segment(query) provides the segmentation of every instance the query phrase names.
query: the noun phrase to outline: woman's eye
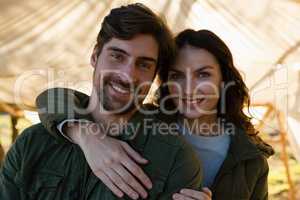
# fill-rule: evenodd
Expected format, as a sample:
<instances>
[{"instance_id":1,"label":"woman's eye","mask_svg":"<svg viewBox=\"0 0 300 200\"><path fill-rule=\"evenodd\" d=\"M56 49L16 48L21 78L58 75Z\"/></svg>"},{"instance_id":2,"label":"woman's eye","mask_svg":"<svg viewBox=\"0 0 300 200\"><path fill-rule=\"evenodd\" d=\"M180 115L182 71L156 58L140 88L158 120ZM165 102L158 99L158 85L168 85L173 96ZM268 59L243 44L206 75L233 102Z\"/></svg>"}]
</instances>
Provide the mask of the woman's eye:
<instances>
[{"instance_id":1,"label":"woman's eye","mask_svg":"<svg viewBox=\"0 0 300 200\"><path fill-rule=\"evenodd\" d=\"M142 62L138 64L138 67L144 69L149 69L151 67L150 64Z\"/></svg>"},{"instance_id":2,"label":"woman's eye","mask_svg":"<svg viewBox=\"0 0 300 200\"><path fill-rule=\"evenodd\" d=\"M170 80L177 80L182 78L182 75L174 73L175 74L170 74L169 77Z\"/></svg>"},{"instance_id":3,"label":"woman's eye","mask_svg":"<svg viewBox=\"0 0 300 200\"><path fill-rule=\"evenodd\" d=\"M199 75L200 78L206 78L210 76L210 73L206 72L200 72Z\"/></svg>"}]
</instances>

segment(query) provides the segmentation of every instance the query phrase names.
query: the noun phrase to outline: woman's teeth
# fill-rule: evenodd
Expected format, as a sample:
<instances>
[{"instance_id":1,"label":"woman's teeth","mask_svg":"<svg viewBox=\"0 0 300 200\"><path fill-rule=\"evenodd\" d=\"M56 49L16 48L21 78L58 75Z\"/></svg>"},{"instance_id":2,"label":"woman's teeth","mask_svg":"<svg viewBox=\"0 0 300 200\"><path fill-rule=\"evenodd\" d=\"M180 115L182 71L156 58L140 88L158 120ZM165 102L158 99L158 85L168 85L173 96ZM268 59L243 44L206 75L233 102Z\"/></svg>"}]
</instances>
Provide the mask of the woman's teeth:
<instances>
[{"instance_id":1,"label":"woman's teeth","mask_svg":"<svg viewBox=\"0 0 300 200\"><path fill-rule=\"evenodd\" d=\"M185 99L183 100L189 103L199 103L203 101L203 97L202 99Z\"/></svg>"},{"instance_id":2,"label":"woman's teeth","mask_svg":"<svg viewBox=\"0 0 300 200\"><path fill-rule=\"evenodd\" d=\"M112 84L111 87L118 92L122 94L129 94L130 93L130 89L126 89L115 84Z\"/></svg>"}]
</instances>

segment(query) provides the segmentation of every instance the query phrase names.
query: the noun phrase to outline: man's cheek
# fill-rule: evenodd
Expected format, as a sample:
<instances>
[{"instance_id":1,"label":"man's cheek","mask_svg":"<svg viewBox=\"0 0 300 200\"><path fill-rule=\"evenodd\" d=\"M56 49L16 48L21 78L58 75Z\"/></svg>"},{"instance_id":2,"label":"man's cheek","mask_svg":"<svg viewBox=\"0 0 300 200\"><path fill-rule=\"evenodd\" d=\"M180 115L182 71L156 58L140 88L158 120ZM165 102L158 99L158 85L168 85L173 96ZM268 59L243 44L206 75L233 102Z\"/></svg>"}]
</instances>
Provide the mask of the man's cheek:
<instances>
[{"instance_id":1,"label":"man's cheek","mask_svg":"<svg viewBox=\"0 0 300 200\"><path fill-rule=\"evenodd\" d=\"M136 92L143 98L145 98L148 93L150 89L151 88L147 85L142 85L144 86L139 87Z\"/></svg>"}]
</instances>

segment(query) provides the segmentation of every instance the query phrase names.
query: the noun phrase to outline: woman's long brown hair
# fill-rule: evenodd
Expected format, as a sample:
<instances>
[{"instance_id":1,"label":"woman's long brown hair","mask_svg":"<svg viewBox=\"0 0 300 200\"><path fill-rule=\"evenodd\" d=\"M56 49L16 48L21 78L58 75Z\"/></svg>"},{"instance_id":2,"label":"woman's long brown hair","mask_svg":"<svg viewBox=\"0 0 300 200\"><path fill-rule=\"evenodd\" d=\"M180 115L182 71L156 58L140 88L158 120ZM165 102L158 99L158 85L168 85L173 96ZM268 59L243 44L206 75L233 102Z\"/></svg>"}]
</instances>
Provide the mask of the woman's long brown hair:
<instances>
[{"instance_id":1,"label":"woman's long brown hair","mask_svg":"<svg viewBox=\"0 0 300 200\"><path fill-rule=\"evenodd\" d=\"M250 135L256 135L257 132L251 122L251 118L245 114L243 109L246 108L249 110L250 101L248 89L245 84L240 73L234 65L233 58L231 52L228 47L217 35L210 31L206 30L201 30L197 31L189 29L187 29L178 34L175 40L178 51L186 45L187 45L206 50L215 56L220 65L223 81L224 87L228 86L228 88L221 90L220 96L224 95L224 99L220 98L218 105L218 117L224 119L228 122L232 122L238 127L243 129ZM158 101L164 97L169 94L168 88L162 85L157 92ZM170 100L168 103L171 109L170 103L172 104Z\"/></svg>"}]
</instances>

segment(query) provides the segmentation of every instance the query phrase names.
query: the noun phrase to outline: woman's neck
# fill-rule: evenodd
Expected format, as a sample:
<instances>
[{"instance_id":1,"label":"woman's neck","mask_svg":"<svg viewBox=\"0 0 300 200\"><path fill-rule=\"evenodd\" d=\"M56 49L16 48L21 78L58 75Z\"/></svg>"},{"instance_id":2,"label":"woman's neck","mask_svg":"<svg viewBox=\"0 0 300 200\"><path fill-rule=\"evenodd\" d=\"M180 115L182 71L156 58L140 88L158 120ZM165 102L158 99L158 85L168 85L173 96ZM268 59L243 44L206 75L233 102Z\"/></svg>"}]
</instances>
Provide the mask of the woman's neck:
<instances>
[{"instance_id":1,"label":"woman's neck","mask_svg":"<svg viewBox=\"0 0 300 200\"><path fill-rule=\"evenodd\" d=\"M191 133L197 135L205 136L209 137L218 136L222 134L223 133L223 129L221 125L221 121L219 120L218 119L217 115L205 115L196 119L192 119L184 118L182 120L183 126Z\"/></svg>"}]
</instances>

